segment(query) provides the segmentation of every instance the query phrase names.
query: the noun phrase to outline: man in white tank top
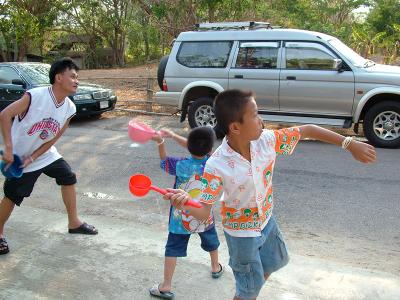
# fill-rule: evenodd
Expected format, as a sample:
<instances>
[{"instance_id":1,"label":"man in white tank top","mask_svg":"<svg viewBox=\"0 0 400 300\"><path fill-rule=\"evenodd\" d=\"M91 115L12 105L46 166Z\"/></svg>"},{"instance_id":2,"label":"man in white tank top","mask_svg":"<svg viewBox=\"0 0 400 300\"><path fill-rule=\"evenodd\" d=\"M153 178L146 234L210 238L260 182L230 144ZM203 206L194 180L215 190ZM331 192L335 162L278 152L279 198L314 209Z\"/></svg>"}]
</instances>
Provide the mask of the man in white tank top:
<instances>
[{"instance_id":1,"label":"man in white tank top","mask_svg":"<svg viewBox=\"0 0 400 300\"><path fill-rule=\"evenodd\" d=\"M0 114L0 123L5 147L2 159L10 165L13 161L13 154L17 154L23 160L23 175L19 178L6 178L4 185L4 197L0 204L0 255L8 253L9 248L4 236L4 226L15 206L19 206L25 197L29 197L36 181L42 173L56 179L56 183L61 186L61 192L68 216L68 233L92 234L98 234L97 229L93 226L83 222L79 218L77 213L75 183L76 185L76 177L71 168L58 152L54 145L68 127L69 122L76 112L76 107L68 96L76 92L78 85L77 73L79 69L70 58L63 58L52 64L49 74L51 86L35 88L27 91L22 98L5 108Z\"/></svg>"}]
</instances>

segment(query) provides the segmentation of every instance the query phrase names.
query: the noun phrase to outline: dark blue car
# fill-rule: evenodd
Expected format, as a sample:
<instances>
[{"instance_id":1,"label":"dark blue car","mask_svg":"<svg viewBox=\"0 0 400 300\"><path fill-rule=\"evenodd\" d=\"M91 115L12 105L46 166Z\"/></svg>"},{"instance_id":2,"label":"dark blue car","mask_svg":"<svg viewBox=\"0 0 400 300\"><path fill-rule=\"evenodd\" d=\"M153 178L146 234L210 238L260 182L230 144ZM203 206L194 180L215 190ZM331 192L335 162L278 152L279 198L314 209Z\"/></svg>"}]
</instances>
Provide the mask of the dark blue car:
<instances>
[{"instance_id":1,"label":"dark blue car","mask_svg":"<svg viewBox=\"0 0 400 300\"><path fill-rule=\"evenodd\" d=\"M40 86L50 86L48 73L51 65L40 63L18 62L8 62L6 63L0 63L0 110L2 110L11 103L21 98L25 91ZM104 112L114 110L117 98L113 90L95 84L81 83L80 81L76 94L70 95L71 100L75 103L77 110L77 116L99 115Z\"/></svg>"}]
</instances>

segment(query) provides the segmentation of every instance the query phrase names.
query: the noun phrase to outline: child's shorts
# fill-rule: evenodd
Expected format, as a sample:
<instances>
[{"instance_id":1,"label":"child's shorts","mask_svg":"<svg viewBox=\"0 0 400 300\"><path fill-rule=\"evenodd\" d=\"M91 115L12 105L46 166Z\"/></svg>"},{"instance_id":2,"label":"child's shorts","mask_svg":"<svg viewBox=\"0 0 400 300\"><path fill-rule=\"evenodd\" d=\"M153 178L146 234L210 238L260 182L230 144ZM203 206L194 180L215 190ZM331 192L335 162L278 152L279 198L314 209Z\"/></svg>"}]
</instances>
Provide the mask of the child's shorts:
<instances>
[{"instance_id":1,"label":"child's shorts","mask_svg":"<svg viewBox=\"0 0 400 300\"><path fill-rule=\"evenodd\" d=\"M244 300L256 298L265 282L264 274L271 274L287 264L289 259L285 243L274 217L271 217L267 225L262 231L262 236L258 237L233 237L225 232L230 257L229 264L233 271L236 283L236 296Z\"/></svg>"},{"instance_id":2,"label":"child's shorts","mask_svg":"<svg viewBox=\"0 0 400 300\"><path fill-rule=\"evenodd\" d=\"M71 168L67 162L62 158L60 158L47 166L41 169L31 172L23 173L22 177L18 178L8 178L5 180L3 188L5 197L9 199L19 207L25 197L29 197L37 180L39 176L43 173L52 178L55 178L58 185L72 185L77 182L76 175L72 172Z\"/></svg>"},{"instance_id":3,"label":"child's shorts","mask_svg":"<svg viewBox=\"0 0 400 300\"><path fill-rule=\"evenodd\" d=\"M187 247L191 234L177 234L169 232L167 243L165 247L165 257L187 257ZM201 248L206 251L209 252L216 250L220 244L216 230L214 225L213 227L206 231L198 233L200 237L201 241Z\"/></svg>"}]
</instances>

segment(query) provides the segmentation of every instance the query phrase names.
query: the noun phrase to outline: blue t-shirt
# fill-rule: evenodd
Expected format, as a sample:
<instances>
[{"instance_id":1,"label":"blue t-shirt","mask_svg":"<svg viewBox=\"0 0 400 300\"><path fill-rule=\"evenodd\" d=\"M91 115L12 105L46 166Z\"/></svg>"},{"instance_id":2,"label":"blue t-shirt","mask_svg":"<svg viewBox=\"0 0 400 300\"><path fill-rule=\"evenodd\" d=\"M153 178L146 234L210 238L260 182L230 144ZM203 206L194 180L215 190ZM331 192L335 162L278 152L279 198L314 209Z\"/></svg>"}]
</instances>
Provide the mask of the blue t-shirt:
<instances>
[{"instance_id":1,"label":"blue t-shirt","mask_svg":"<svg viewBox=\"0 0 400 300\"><path fill-rule=\"evenodd\" d=\"M206 162L210 156L206 156L202 159L197 159L193 157L184 158L168 157L160 163L162 169L168 173L175 176L174 188L182 189L189 193L194 201L198 201L201 194L202 187L201 186L201 179ZM214 226L214 219L211 213L209 220L202 223L186 212L171 206L169 220L169 231L178 234L189 234L195 232L203 232L208 230Z\"/></svg>"}]
</instances>

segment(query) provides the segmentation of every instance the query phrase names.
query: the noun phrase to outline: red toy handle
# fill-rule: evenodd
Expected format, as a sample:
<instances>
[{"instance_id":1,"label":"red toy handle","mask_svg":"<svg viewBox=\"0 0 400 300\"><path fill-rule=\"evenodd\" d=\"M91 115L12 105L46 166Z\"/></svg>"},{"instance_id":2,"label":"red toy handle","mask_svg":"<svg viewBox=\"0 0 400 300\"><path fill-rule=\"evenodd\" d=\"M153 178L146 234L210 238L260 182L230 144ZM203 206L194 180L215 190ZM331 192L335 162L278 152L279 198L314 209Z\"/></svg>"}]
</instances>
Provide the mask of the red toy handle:
<instances>
[{"instance_id":1,"label":"red toy handle","mask_svg":"<svg viewBox=\"0 0 400 300\"><path fill-rule=\"evenodd\" d=\"M163 195L164 195L168 192L164 189L160 188L156 186L152 186L154 185L150 186L150 190L151 189Z\"/></svg>"},{"instance_id":2,"label":"red toy handle","mask_svg":"<svg viewBox=\"0 0 400 300\"><path fill-rule=\"evenodd\" d=\"M197 202L192 200L188 200L185 204L185 205L190 206L197 208L201 208L202 206L201 204Z\"/></svg>"},{"instance_id":3,"label":"red toy handle","mask_svg":"<svg viewBox=\"0 0 400 300\"><path fill-rule=\"evenodd\" d=\"M189 200L183 205L190 206L197 208L201 208L202 206L201 204L197 202L192 200ZM149 188L155 191L160 193L160 194L164 195L168 192L166 190L153 185Z\"/></svg>"}]
</instances>

